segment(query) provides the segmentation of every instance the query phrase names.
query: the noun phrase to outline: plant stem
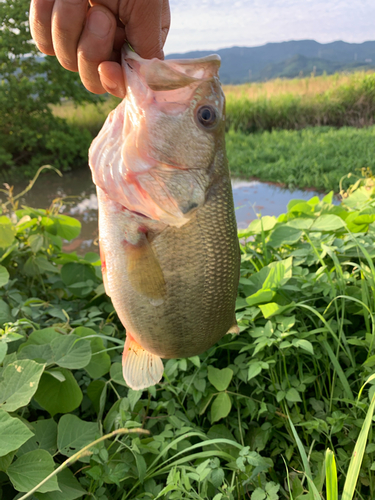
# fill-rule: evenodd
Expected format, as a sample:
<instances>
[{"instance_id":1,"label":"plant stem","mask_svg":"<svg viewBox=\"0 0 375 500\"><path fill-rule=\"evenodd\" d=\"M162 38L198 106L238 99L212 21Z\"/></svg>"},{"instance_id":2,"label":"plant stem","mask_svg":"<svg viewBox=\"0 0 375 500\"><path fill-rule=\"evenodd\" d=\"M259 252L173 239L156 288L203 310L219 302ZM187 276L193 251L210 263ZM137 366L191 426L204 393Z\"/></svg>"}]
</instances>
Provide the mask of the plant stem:
<instances>
[{"instance_id":1,"label":"plant stem","mask_svg":"<svg viewBox=\"0 0 375 500\"><path fill-rule=\"evenodd\" d=\"M113 437L123 434L136 433L140 433L149 434L149 431L139 428L132 429L120 428L107 434L92 442L73 455L65 461L56 469L42 481L31 490L17 500L25 500L30 497L34 493L43 485L49 480L60 472L67 467L71 465L81 457L89 454L88 450L97 444Z\"/></svg>"}]
</instances>

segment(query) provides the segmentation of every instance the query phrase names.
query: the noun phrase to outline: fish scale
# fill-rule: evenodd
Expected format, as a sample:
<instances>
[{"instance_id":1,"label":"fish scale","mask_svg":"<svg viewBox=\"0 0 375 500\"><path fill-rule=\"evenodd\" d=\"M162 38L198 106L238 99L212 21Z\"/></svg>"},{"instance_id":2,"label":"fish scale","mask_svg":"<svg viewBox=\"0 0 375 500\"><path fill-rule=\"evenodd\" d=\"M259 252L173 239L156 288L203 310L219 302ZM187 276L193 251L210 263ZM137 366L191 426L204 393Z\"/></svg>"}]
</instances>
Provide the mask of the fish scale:
<instances>
[{"instance_id":1,"label":"fish scale","mask_svg":"<svg viewBox=\"0 0 375 500\"><path fill-rule=\"evenodd\" d=\"M90 165L98 194L100 248L105 288L126 331L126 339L123 356L123 374L128 385L134 389L142 389L158 382L164 373L161 358L191 357L206 351L228 332L238 333L234 311L239 277L240 255L230 178L225 152L225 117L224 98L217 75L219 64L217 56L187 61L147 61L125 50L123 60L128 97L110 115L90 149Z\"/></svg>"}]
</instances>

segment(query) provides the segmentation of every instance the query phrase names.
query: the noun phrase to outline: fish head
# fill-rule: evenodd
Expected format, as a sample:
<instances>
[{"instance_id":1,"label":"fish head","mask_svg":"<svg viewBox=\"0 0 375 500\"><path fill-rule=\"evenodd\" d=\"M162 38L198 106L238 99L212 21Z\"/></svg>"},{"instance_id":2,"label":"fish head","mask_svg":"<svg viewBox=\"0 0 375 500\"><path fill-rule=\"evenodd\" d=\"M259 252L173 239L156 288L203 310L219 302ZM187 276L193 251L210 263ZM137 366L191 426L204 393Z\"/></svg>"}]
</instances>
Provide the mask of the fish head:
<instances>
[{"instance_id":1,"label":"fish head","mask_svg":"<svg viewBox=\"0 0 375 500\"><path fill-rule=\"evenodd\" d=\"M144 60L128 49L123 49L122 62L127 88L127 95L121 104L111 113L101 131L90 148L90 161L94 182L106 192L108 196L128 209L173 226L179 227L188 222L196 210L204 205L208 191L218 173L218 164L222 164L225 153L224 139L225 119L225 101L218 77L220 58L215 55L193 60Z\"/></svg>"}]
</instances>

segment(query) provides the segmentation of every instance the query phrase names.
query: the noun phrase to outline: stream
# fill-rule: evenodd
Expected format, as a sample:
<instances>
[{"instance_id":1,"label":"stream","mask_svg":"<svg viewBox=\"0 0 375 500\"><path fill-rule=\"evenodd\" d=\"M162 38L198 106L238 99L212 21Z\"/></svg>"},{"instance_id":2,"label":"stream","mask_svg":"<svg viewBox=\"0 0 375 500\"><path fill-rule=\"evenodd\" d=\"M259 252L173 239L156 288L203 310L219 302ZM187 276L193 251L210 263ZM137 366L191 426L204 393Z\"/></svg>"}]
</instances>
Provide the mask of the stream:
<instances>
[{"instance_id":1,"label":"stream","mask_svg":"<svg viewBox=\"0 0 375 500\"><path fill-rule=\"evenodd\" d=\"M64 251L76 251L83 254L89 251L98 251L97 240L98 236L97 217L97 210L98 206L95 187L92 182L90 170L81 169L70 173L65 173L62 178L55 174L47 173L40 176L31 190L19 199L20 206L25 205L35 208L47 208L58 198L63 198L60 212L78 218L83 226L80 236L64 246ZM254 180L248 181L233 179L232 183L237 222L238 228L246 228L252 220L256 218L257 214L277 216L285 212L289 201L296 198L306 200L316 195L321 199L325 194L309 191L296 190L292 191L273 184ZM25 183L14 184L14 195L20 192L26 187Z\"/></svg>"}]
</instances>

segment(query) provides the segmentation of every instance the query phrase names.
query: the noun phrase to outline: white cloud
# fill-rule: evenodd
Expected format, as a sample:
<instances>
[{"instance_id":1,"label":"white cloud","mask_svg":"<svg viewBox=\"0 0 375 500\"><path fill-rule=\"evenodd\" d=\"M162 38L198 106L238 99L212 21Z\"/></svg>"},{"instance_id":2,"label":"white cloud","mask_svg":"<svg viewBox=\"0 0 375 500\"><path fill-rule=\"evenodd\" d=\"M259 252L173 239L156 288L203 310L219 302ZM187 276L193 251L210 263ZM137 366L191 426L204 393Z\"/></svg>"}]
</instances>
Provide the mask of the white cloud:
<instances>
[{"instance_id":1,"label":"white cloud","mask_svg":"<svg viewBox=\"0 0 375 500\"><path fill-rule=\"evenodd\" d=\"M234 45L245 46L256 46L271 42L305 39L314 39L322 43L340 40L357 43L374 39L375 2L371 0L356 0L356 2L345 0L190 0L171 0L172 24L165 48L165 53L186 52L192 50L213 50Z\"/></svg>"}]
</instances>

